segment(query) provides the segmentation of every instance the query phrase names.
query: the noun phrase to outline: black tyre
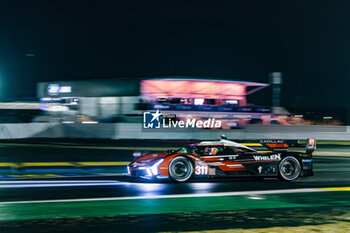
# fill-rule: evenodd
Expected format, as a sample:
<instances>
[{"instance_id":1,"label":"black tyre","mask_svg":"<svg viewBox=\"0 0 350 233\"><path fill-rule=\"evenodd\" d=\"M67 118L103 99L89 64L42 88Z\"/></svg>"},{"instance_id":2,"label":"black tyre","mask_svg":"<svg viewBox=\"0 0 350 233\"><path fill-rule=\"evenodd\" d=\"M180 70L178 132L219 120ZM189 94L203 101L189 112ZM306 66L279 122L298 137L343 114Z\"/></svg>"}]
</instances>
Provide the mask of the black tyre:
<instances>
[{"instance_id":1,"label":"black tyre","mask_svg":"<svg viewBox=\"0 0 350 233\"><path fill-rule=\"evenodd\" d=\"M281 180L290 181L294 180L300 175L301 171L301 167L299 162L296 158L291 156L287 156L280 161L279 166L279 177Z\"/></svg>"},{"instance_id":2,"label":"black tyre","mask_svg":"<svg viewBox=\"0 0 350 233\"><path fill-rule=\"evenodd\" d=\"M181 156L177 156L179 157L176 157L170 162L169 167L169 175L171 179L177 182L184 182L188 180L193 174L193 166L190 160L185 157Z\"/></svg>"}]
</instances>

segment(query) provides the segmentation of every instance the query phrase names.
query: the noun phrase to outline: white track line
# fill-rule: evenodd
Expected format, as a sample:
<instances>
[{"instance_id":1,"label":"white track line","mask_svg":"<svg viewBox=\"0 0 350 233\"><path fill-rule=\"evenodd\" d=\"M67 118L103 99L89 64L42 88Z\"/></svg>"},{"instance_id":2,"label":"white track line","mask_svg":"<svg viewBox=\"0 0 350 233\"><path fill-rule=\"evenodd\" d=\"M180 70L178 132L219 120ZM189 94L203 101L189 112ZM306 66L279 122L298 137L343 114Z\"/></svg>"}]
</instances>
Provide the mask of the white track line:
<instances>
[{"instance_id":1,"label":"white track line","mask_svg":"<svg viewBox=\"0 0 350 233\"><path fill-rule=\"evenodd\" d=\"M14 181L0 181L0 186L1 188L1 184L27 184L46 183L114 183L118 182L121 183L119 181L107 180L55 180L57 181L49 180L44 181L42 180L24 180L20 181L16 180Z\"/></svg>"},{"instance_id":2,"label":"white track line","mask_svg":"<svg viewBox=\"0 0 350 233\"><path fill-rule=\"evenodd\" d=\"M276 190L250 191L226 192L209 193L193 194L188 194L166 195L160 195L140 196L118 197L96 198L69 199L45 200L40 200L18 201L0 202L0 205L7 204L20 204L41 203L53 203L74 202L97 201L108 201L127 200L150 199L156 199L179 198L183 198L206 197L211 197L234 196L257 195L282 194L298 193L315 192L321 192L334 191L332 190L327 190L312 188L304 188L302 189L298 189Z\"/></svg>"},{"instance_id":3,"label":"white track line","mask_svg":"<svg viewBox=\"0 0 350 233\"><path fill-rule=\"evenodd\" d=\"M91 186L110 186L123 185L123 183L111 183L107 182L103 183L100 182L96 183L58 183L40 184L18 184L8 185L10 184L4 185L0 185L0 189L17 188L36 188L41 187L39 188L46 187L72 187Z\"/></svg>"}]
</instances>

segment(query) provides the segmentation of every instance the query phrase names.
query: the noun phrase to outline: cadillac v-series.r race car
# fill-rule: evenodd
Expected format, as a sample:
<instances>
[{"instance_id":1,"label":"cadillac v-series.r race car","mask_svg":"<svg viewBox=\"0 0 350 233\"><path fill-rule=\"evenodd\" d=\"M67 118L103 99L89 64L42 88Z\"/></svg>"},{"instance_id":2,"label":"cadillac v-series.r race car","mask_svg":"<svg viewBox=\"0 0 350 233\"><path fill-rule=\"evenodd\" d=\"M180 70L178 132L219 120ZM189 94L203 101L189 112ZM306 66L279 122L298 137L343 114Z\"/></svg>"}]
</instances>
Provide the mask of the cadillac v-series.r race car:
<instances>
[{"instance_id":1,"label":"cadillac v-series.r race car","mask_svg":"<svg viewBox=\"0 0 350 233\"><path fill-rule=\"evenodd\" d=\"M300 176L313 176L312 163L312 154L316 147L316 142L313 138L307 139L305 152L287 152L288 145L282 140L264 140L264 145L271 150L263 153L245 145L228 140L224 136L222 139L217 141L205 141L175 150L162 153L152 153L141 155L128 165L128 171L131 176L155 180L160 179L170 179L177 182L184 182L191 178L206 177L204 178L227 177L277 177L282 180L289 181L294 180Z\"/></svg>"}]
</instances>

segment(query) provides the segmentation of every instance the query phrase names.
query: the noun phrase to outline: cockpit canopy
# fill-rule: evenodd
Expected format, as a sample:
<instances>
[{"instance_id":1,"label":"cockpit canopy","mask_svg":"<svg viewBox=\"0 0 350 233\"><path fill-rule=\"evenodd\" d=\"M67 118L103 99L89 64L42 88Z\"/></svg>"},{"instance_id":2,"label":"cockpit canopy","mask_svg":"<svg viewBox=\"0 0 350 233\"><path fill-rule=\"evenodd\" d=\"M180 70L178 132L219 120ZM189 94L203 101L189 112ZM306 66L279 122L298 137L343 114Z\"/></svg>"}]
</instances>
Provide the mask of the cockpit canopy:
<instances>
[{"instance_id":1,"label":"cockpit canopy","mask_svg":"<svg viewBox=\"0 0 350 233\"><path fill-rule=\"evenodd\" d=\"M196 143L196 148L195 153L202 156L227 155L233 154L235 153L252 152L256 152L255 150L251 148L235 142L223 139L222 139L218 141L204 141L197 144Z\"/></svg>"},{"instance_id":2,"label":"cockpit canopy","mask_svg":"<svg viewBox=\"0 0 350 233\"><path fill-rule=\"evenodd\" d=\"M169 151L167 152L170 153L189 153L196 154L202 156L228 155L236 154L239 153L252 152L256 152L255 150L251 148L235 142L224 139L220 139L222 140L214 141L204 141L197 144L192 144L186 147L183 147L177 150Z\"/></svg>"}]
</instances>

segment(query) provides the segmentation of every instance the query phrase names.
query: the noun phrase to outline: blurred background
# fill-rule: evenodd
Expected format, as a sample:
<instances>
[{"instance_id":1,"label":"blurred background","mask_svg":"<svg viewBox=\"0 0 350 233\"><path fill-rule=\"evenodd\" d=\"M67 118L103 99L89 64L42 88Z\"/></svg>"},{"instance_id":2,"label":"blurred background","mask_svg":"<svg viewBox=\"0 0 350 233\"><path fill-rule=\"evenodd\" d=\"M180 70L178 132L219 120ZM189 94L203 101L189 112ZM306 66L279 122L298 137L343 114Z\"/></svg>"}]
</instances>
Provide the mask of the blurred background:
<instances>
[{"instance_id":1,"label":"blurred background","mask_svg":"<svg viewBox=\"0 0 350 233\"><path fill-rule=\"evenodd\" d=\"M350 103L350 42L350 1L308 0L282 1L278 0L101 0L0 0L0 232L178 232L182 231L249 232L350 232ZM130 179L128 165L138 156L147 153L161 153L206 140L218 140L223 133L229 139L254 147L260 153L283 153L264 146L265 142L283 142L283 151L305 153L306 138L316 138L318 149L312 154L314 176L281 183L275 178L255 179L201 179L179 184L170 182L155 183ZM221 127L144 129L143 113L158 111L170 122L189 119L206 120L214 118L222 122Z\"/></svg>"},{"instance_id":2,"label":"blurred background","mask_svg":"<svg viewBox=\"0 0 350 233\"><path fill-rule=\"evenodd\" d=\"M295 1L291 2L279 1L214 1L161 1L105 2L101 4L91 1L83 4L79 1L1 1L0 48L1 111L0 123L56 122L60 123L103 122L137 122L141 111L159 108L163 111L174 111L176 116L182 118L191 114L199 118L215 117L224 120L223 129L243 127L248 124L313 125L347 125L350 120L347 89L348 83L349 40L348 13L349 3L340 1Z\"/></svg>"}]
</instances>

